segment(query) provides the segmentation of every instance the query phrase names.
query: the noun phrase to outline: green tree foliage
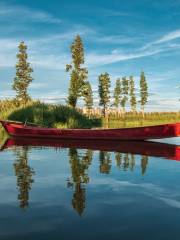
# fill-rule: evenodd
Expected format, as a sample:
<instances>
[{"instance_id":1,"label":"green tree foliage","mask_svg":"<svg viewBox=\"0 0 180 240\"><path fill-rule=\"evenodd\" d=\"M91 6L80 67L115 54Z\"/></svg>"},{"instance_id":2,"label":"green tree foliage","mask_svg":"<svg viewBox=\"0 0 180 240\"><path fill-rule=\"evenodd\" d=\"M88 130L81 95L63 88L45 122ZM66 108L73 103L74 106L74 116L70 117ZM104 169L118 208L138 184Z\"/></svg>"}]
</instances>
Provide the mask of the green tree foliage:
<instances>
[{"instance_id":1,"label":"green tree foliage","mask_svg":"<svg viewBox=\"0 0 180 240\"><path fill-rule=\"evenodd\" d=\"M144 116L144 111L145 105L148 101L148 87L146 79L144 72L141 72L140 81L140 99L141 109Z\"/></svg>"},{"instance_id":2,"label":"green tree foliage","mask_svg":"<svg viewBox=\"0 0 180 240\"><path fill-rule=\"evenodd\" d=\"M125 112L125 107L128 100L129 85L129 83L128 79L125 78L127 77L123 77L122 80L122 96L123 94L121 101L121 107L123 108L123 112Z\"/></svg>"},{"instance_id":3,"label":"green tree foliage","mask_svg":"<svg viewBox=\"0 0 180 240\"><path fill-rule=\"evenodd\" d=\"M136 106L137 102L136 101L135 90L135 86L133 76L130 76L130 83L129 81L130 87L130 101L131 109L133 112L136 111Z\"/></svg>"},{"instance_id":4,"label":"green tree foliage","mask_svg":"<svg viewBox=\"0 0 180 240\"><path fill-rule=\"evenodd\" d=\"M119 77L116 81L116 85L114 89L114 104L113 105L117 108L118 108L121 100L121 95L122 91L121 86L121 80Z\"/></svg>"},{"instance_id":5,"label":"green tree foliage","mask_svg":"<svg viewBox=\"0 0 180 240\"><path fill-rule=\"evenodd\" d=\"M27 47L23 41L19 43L18 49L19 47L19 53L17 54L17 58L18 60L16 66L16 74L12 87L16 92L16 100L24 105L30 100L30 97L27 91L28 89L29 84L32 82L33 78L31 76L31 72L32 74L33 70L30 66L30 65L27 61L28 57L27 52Z\"/></svg>"},{"instance_id":6,"label":"green tree foliage","mask_svg":"<svg viewBox=\"0 0 180 240\"><path fill-rule=\"evenodd\" d=\"M92 109L93 103L93 94L91 86L89 82L87 81L85 85L84 86L83 91L83 95L85 103L85 107L89 110Z\"/></svg>"},{"instance_id":7,"label":"green tree foliage","mask_svg":"<svg viewBox=\"0 0 180 240\"><path fill-rule=\"evenodd\" d=\"M102 106L103 106L103 114L105 117L106 113L106 110L109 104L110 100L110 78L108 73L104 73L99 76L99 84L98 88L100 100L99 105Z\"/></svg>"},{"instance_id":8,"label":"green tree foliage","mask_svg":"<svg viewBox=\"0 0 180 240\"><path fill-rule=\"evenodd\" d=\"M85 85L88 74L88 72L86 68L81 67L82 64L84 64L84 50L83 43L79 35L77 35L71 46L72 63L66 65L66 72L69 72L70 74L70 83L69 90L68 103L71 107L75 108L77 103L78 98L82 96L84 85Z\"/></svg>"}]
</instances>

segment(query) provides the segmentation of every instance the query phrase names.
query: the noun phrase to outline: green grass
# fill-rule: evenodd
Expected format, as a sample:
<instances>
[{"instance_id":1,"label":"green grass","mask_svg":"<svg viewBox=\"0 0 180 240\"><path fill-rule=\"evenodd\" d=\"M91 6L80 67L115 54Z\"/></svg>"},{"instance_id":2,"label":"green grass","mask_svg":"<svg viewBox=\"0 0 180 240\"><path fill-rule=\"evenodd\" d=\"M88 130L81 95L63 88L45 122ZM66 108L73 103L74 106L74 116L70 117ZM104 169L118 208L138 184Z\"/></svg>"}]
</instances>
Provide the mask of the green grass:
<instances>
[{"instance_id":1,"label":"green grass","mask_svg":"<svg viewBox=\"0 0 180 240\"><path fill-rule=\"evenodd\" d=\"M7 99L5 100L0 100L0 119L7 119L9 114L16 110L18 108L17 104L15 100Z\"/></svg>"},{"instance_id":2,"label":"green grass","mask_svg":"<svg viewBox=\"0 0 180 240\"><path fill-rule=\"evenodd\" d=\"M9 100L0 101L0 119L6 119L20 121L24 122L26 121L38 124L44 126L62 128L81 128L104 127L112 128L129 127L143 126L150 125L156 125L165 123L169 123L180 122L180 112L146 112L143 119L141 112L131 113L133 112L128 112L123 116L118 113L110 113L108 118L108 122L105 118L100 119L99 116L92 115L89 120L89 118L83 114L76 110L63 105L42 104L38 101L34 101L30 102L25 108L18 106L14 100Z\"/></svg>"},{"instance_id":3,"label":"green grass","mask_svg":"<svg viewBox=\"0 0 180 240\"><path fill-rule=\"evenodd\" d=\"M34 123L43 126L61 128L86 128L97 127L101 125L101 121L97 119L90 119L84 115L74 109L70 108L66 106L60 105L45 104L38 102L33 102L26 107L24 108L16 108L18 109L12 111L7 117L7 119L11 120Z\"/></svg>"},{"instance_id":4,"label":"green grass","mask_svg":"<svg viewBox=\"0 0 180 240\"><path fill-rule=\"evenodd\" d=\"M103 125L109 128L131 127L145 126L152 125L156 125L160 124L171 123L180 122L180 112L149 112L145 113L144 118L143 117L141 113L137 113L127 112L123 117L119 115L115 114L110 114L107 122L107 119L102 119Z\"/></svg>"}]
</instances>

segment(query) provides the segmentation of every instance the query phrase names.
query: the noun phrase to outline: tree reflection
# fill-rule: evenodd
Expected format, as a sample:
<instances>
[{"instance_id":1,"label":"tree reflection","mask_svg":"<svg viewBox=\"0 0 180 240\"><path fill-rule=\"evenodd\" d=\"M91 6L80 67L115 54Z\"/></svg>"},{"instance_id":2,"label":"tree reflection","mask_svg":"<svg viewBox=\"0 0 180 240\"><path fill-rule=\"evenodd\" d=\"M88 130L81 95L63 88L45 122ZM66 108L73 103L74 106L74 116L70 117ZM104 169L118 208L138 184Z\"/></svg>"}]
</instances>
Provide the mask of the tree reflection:
<instances>
[{"instance_id":1,"label":"tree reflection","mask_svg":"<svg viewBox=\"0 0 180 240\"><path fill-rule=\"evenodd\" d=\"M135 155L134 154L130 154L126 153L124 154L117 152L115 154L116 166L121 169L125 171L127 171L129 168L132 172L134 170L136 161L135 159ZM146 172L148 163L148 156L142 155L141 158L141 173L143 176Z\"/></svg>"},{"instance_id":2,"label":"tree reflection","mask_svg":"<svg viewBox=\"0 0 180 240\"><path fill-rule=\"evenodd\" d=\"M101 151L99 153L100 169L100 173L102 173L109 174L109 173L111 169L111 165L110 154L109 152Z\"/></svg>"},{"instance_id":3,"label":"tree reflection","mask_svg":"<svg viewBox=\"0 0 180 240\"><path fill-rule=\"evenodd\" d=\"M28 207L29 196L29 192L31 189L32 183L34 182L33 178L32 178L35 173L33 169L28 165L28 147L24 147L20 148L17 148L15 149L16 161L14 164L15 174L17 177L17 187L19 192L18 197L18 199L20 203L20 207L24 209Z\"/></svg>"},{"instance_id":4,"label":"tree reflection","mask_svg":"<svg viewBox=\"0 0 180 240\"><path fill-rule=\"evenodd\" d=\"M116 152L118 153L115 153L116 166L119 168L121 168L122 160L122 153Z\"/></svg>"},{"instance_id":5,"label":"tree reflection","mask_svg":"<svg viewBox=\"0 0 180 240\"><path fill-rule=\"evenodd\" d=\"M135 167L135 158L134 154L130 154L130 170L133 171Z\"/></svg>"},{"instance_id":6,"label":"tree reflection","mask_svg":"<svg viewBox=\"0 0 180 240\"><path fill-rule=\"evenodd\" d=\"M91 150L87 150L85 154L82 155L78 154L78 153L77 149L73 148L70 148L69 151L69 159L71 170L71 178L72 179L68 180L68 187L70 187L74 188L72 203L73 208L75 209L80 216L82 215L85 208L86 194L85 183L86 185L89 181L89 177L87 173L87 171L92 161L92 156L93 152Z\"/></svg>"},{"instance_id":7,"label":"tree reflection","mask_svg":"<svg viewBox=\"0 0 180 240\"><path fill-rule=\"evenodd\" d=\"M141 173L143 176L146 172L147 167L148 163L148 156L142 155L141 158Z\"/></svg>"},{"instance_id":8,"label":"tree reflection","mask_svg":"<svg viewBox=\"0 0 180 240\"><path fill-rule=\"evenodd\" d=\"M129 167L129 155L127 152L125 155L124 153L124 157L123 161L124 159L123 164L123 170L126 171Z\"/></svg>"}]
</instances>

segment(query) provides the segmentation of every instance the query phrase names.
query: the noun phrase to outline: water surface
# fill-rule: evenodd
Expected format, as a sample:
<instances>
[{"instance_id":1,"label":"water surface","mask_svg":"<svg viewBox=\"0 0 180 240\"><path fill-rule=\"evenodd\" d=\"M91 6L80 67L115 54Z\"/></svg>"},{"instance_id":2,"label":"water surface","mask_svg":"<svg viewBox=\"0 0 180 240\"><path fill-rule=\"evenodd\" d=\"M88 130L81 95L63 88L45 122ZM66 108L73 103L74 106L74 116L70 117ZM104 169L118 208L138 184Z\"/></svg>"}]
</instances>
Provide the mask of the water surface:
<instances>
[{"instance_id":1,"label":"water surface","mask_svg":"<svg viewBox=\"0 0 180 240\"><path fill-rule=\"evenodd\" d=\"M68 147L55 144L35 143L31 145L26 142L26 144L6 144L0 153L0 239L7 239L83 239L175 239L180 239L180 230L179 226L180 216L180 165L178 151L178 146L173 148L168 145L149 145L151 149L146 146L146 151L142 154L142 149L134 148L129 142L118 151L118 147L113 151L115 145L107 144L100 147L96 144L83 146L79 144L77 149L75 142ZM176 138L172 143L178 145L180 141ZM166 152L162 151L162 146L165 146Z\"/></svg>"}]
</instances>

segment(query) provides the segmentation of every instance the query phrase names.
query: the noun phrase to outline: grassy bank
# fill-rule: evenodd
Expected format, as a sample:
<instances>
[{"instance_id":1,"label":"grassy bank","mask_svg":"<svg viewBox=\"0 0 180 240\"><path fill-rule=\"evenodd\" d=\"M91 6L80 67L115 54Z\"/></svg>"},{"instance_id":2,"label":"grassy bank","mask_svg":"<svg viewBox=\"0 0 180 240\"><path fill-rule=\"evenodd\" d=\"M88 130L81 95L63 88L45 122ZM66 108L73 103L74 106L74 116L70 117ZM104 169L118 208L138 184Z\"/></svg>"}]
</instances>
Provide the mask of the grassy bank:
<instances>
[{"instance_id":1,"label":"grassy bank","mask_svg":"<svg viewBox=\"0 0 180 240\"><path fill-rule=\"evenodd\" d=\"M24 107L15 107L12 105L6 108L4 106L4 110L0 112L0 118L18 121L35 123L36 124L49 127L66 128L88 128L101 126L101 120L95 119L90 119L84 115L74 109L70 108L66 106L60 105L45 104L38 102L31 102L28 106Z\"/></svg>"},{"instance_id":2,"label":"grassy bank","mask_svg":"<svg viewBox=\"0 0 180 240\"><path fill-rule=\"evenodd\" d=\"M5 101L0 101L0 119L6 119L20 121L26 121L38 124L44 126L62 128L81 128L104 127L114 128L123 127L130 127L139 126L154 125L166 123L180 122L180 112L151 112L145 113L144 118L141 113L137 112L136 113L128 112L123 116L115 113L109 113L108 120L103 118L99 119L98 117L92 116L89 118L80 112L68 107L63 105L59 105L45 104L38 102L30 102L27 107L24 108L16 105L16 103L12 100L7 100Z\"/></svg>"}]
</instances>

